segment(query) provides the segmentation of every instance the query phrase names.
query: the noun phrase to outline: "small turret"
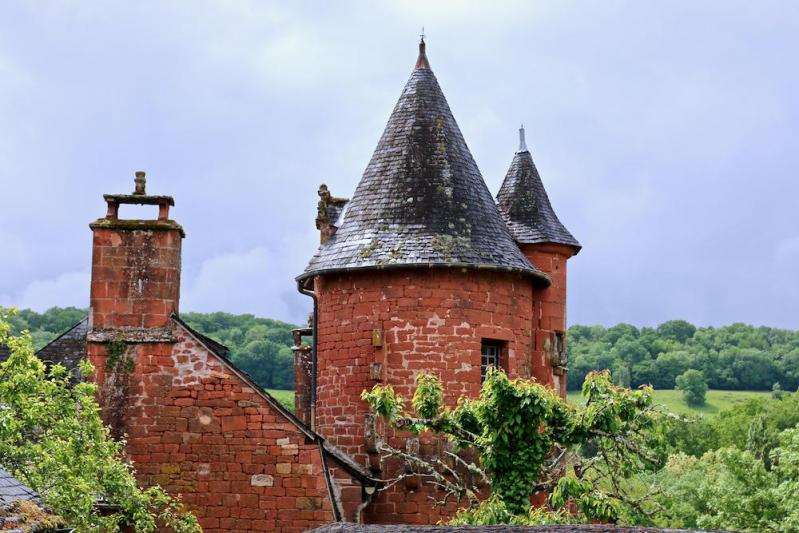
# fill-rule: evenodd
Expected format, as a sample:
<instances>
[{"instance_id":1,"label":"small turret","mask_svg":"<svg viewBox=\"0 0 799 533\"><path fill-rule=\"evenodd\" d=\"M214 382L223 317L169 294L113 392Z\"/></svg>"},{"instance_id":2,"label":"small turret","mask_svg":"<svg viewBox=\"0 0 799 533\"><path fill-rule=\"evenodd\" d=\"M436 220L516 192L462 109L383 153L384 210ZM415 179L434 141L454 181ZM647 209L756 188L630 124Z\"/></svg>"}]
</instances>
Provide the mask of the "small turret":
<instances>
[{"instance_id":1,"label":"small turret","mask_svg":"<svg viewBox=\"0 0 799 533\"><path fill-rule=\"evenodd\" d=\"M552 282L548 287L535 289L533 299L537 308L534 314L538 319L533 357L541 362L533 367L539 370L551 365L553 385L564 397L566 393L567 355L565 340L566 324L566 304L567 260L580 251L581 245L559 220L552 207L540 176L527 147L524 126L519 128L519 148L514 157L497 196L499 209L513 238L528 260L549 276ZM547 378L547 372L535 376L540 380Z\"/></svg>"},{"instance_id":2,"label":"small turret","mask_svg":"<svg viewBox=\"0 0 799 533\"><path fill-rule=\"evenodd\" d=\"M524 126L519 128L519 148L514 157L497 196L499 209L514 239L518 244L538 244L547 243L560 244L574 248L574 255L581 249L581 245L559 220L553 209L540 176L526 144Z\"/></svg>"}]
</instances>

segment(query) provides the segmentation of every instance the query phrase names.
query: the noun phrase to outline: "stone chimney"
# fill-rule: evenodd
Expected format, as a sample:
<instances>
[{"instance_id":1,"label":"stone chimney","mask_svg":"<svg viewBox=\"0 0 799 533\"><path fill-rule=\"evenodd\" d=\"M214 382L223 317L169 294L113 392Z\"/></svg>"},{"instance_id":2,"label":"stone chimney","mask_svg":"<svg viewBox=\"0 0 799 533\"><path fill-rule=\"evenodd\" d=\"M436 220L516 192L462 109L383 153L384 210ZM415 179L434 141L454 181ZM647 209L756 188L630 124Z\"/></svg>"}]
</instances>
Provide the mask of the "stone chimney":
<instances>
[{"instance_id":1,"label":"stone chimney","mask_svg":"<svg viewBox=\"0 0 799 533\"><path fill-rule=\"evenodd\" d=\"M169 208L175 204L172 197L147 195L145 173L140 171L136 175L134 193L103 196L107 204L107 215L90 224L93 234L92 274L90 296L89 331L87 335L87 357L94 366L94 380L97 385L102 418L115 438L121 438L130 433L131 414L137 402L155 402L147 396L154 393L157 383L143 373L145 368L160 358L170 357L175 340L169 318L178 311L179 302L182 240L185 235L181 226L169 219ZM131 205L158 206L158 217L151 219L120 219L120 206Z\"/></svg>"},{"instance_id":2,"label":"stone chimney","mask_svg":"<svg viewBox=\"0 0 799 533\"><path fill-rule=\"evenodd\" d=\"M107 215L90 224L93 234L92 272L90 296L89 334L98 342L113 339L131 341L146 340L159 335L159 330L166 332L170 315L179 309L181 258L181 245L185 233L180 225L169 219L169 208L174 205L173 197L146 195L145 173L140 171L136 173L135 190L132 194L104 195L107 206ZM120 207L129 204L158 206L158 218L133 220L120 218Z\"/></svg>"}]
</instances>

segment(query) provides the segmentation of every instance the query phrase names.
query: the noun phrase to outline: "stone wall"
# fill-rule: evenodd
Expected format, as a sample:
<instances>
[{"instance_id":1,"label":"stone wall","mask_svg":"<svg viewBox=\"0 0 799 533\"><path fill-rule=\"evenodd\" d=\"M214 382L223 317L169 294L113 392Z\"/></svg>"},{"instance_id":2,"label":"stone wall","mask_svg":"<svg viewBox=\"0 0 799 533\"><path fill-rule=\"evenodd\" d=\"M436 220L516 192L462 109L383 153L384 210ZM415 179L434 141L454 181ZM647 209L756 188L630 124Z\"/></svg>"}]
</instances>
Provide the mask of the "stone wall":
<instances>
[{"instance_id":1,"label":"stone wall","mask_svg":"<svg viewBox=\"0 0 799 533\"><path fill-rule=\"evenodd\" d=\"M360 399L361 392L379 383L391 384L404 398L411 398L415 376L420 371L433 371L444 383L447 402L452 406L461 395L476 397L480 388L480 351L483 338L504 343L502 367L513 377L534 376L544 383L552 385L552 368L542 351L535 350L538 335L531 278L503 272L448 269L411 269L392 271L334 274L316 278L315 288L319 301L317 431L361 463L369 465L384 477L391 477L402 465L381 463L366 435L370 430L367 421L368 406ZM428 496L434 495L427 485L414 486L403 484L379 494L366 510L366 521L374 522L433 523L454 511L454 505L444 509L432 507ZM439 443L423 440L419 445L423 453L439 453ZM407 435L393 435L391 445L404 447Z\"/></svg>"},{"instance_id":2,"label":"stone wall","mask_svg":"<svg viewBox=\"0 0 799 533\"><path fill-rule=\"evenodd\" d=\"M552 282L548 287L535 289L533 297L536 305L535 318L538 332L535 349L536 356L553 368L552 385L565 399L567 391L566 369L568 362L565 358L566 351L565 338L567 327L566 317L567 301L567 260L574 255L574 247L555 244L524 244L519 246L529 261L551 278ZM546 377L536 375L540 380Z\"/></svg>"},{"instance_id":3,"label":"stone wall","mask_svg":"<svg viewBox=\"0 0 799 533\"><path fill-rule=\"evenodd\" d=\"M96 368L104 417L119 432L127 435L126 451L136 466L138 478L145 486L159 484L172 494L177 495L195 512L206 532L269 531L299 532L335 519L325 479L319 445L271 401L179 324L172 323L173 343L131 343L123 357L132 361L132 366L117 365L112 369L107 367L107 344L94 342L89 344L90 357Z\"/></svg>"},{"instance_id":4,"label":"stone wall","mask_svg":"<svg viewBox=\"0 0 799 533\"><path fill-rule=\"evenodd\" d=\"M157 222L151 222L151 229L133 230L123 230L110 227L93 227L92 278L90 296L90 327L94 330L103 330L113 328L161 328L166 326L172 313L178 312L180 285L182 230L158 228ZM106 221L107 226L114 223Z\"/></svg>"}]
</instances>

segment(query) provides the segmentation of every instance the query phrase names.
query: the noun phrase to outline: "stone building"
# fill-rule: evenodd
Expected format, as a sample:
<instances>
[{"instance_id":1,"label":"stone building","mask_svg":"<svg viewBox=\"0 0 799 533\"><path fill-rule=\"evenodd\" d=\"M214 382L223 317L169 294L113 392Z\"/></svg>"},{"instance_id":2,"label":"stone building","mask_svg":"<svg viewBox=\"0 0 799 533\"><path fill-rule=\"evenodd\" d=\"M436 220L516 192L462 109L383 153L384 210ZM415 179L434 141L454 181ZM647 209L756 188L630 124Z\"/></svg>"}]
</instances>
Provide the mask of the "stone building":
<instances>
[{"instance_id":1,"label":"stone building","mask_svg":"<svg viewBox=\"0 0 799 533\"><path fill-rule=\"evenodd\" d=\"M137 172L133 194L105 195L106 215L92 223L93 241L89 316L37 353L72 370L84 356L94 364L102 414L115 436L124 436L141 484L158 484L179 497L196 513L205 532L298 531L339 520L387 523L433 523L454 511L454 507L436 508L429 503L430 487L405 483L380 491L380 481L397 473L404 465L381 462L376 434L383 431L359 395L379 382L389 384L405 396L410 395L415 375L422 370L433 372L445 383L447 402L478 394L486 369L500 367L513 377L533 377L565 394L566 267L581 247L555 216L520 130L520 144L496 200L492 197L468 148L428 62L422 41L418 60L352 199L334 197L325 185L320 187L316 222L322 244L297 281L297 289L314 300L313 326L295 331L295 413L289 412L228 359L228 348L192 329L179 316L182 227L169 217L172 197L147 195L145 173ZM120 205L151 205L158 213L151 220L120 219ZM391 444L419 446L422 453L438 453L441 442L406 442L407 435L388 433Z\"/></svg>"},{"instance_id":2,"label":"stone building","mask_svg":"<svg viewBox=\"0 0 799 533\"><path fill-rule=\"evenodd\" d=\"M477 396L487 367L503 368L511 377L532 377L566 394L566 261L580 250L580 245L556 217L520 130L520 144L495 202L487 187L461 133L427 59L422 40L417 63L393 111L371 159L351 199L334 198L325 184L320 188L317 220L321 245L297 280L300 291L313 297L314 310L311 348L297 348L296 390L309 392L297 396L296 413L311 427L378 477L392 478L403 465L381 462L374 438L375 432L382 434L359 395L379 383L390 384L407 399L412 393L415 375L422 370L436 374L444 384L447 401L453 405L461 395ZM434 523L455 509L430 506L431 486L397 485L378 494L364 511L366 522ZM441 443L421 441L421 453L436 453ZM392 445L403 448L408 435L388 434Z\"/></svg>"},{"instance_id":3,"label":"stone building","mask_svg":"<svg viewBox=\"0 0 799 533\"><path fill-rule=\"evenodd\" d=\"M172 197L146 195L144 172L137 173L135 193L126 195L104 195L108 214L89 225L93 233L90 315L37 353L44 360L60 363L73 372L85 356L93 363L102 416L115 437L126 438L125 452L135 465L137 477L144 486L158 484L181 499L195 513L206 532L236 532L265 531L297 532L342 518L338 485L358 486L359 492L373 492L375 483L368 472L295 417L230 361L227 348L191 328L179 316L182 227L169 217ZM119 217L120 205L139 204L158 206L158 216L148 220L127 220ZM336 485L330 473L333 468L340 480ZM8 355L0 346L0 358Z\"/></svg>"}]
</instances>

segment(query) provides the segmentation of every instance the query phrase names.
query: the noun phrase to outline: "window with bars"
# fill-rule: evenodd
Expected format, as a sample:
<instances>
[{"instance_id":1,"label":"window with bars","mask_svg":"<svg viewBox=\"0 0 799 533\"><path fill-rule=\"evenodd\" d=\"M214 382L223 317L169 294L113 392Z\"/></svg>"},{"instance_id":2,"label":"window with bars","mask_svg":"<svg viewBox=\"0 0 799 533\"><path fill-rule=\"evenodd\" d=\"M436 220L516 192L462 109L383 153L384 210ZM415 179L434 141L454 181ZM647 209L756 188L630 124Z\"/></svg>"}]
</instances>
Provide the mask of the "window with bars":
<instances>
[{"instance_id":1,"label":"window with bars","mask_svg":"<svg viewBox=\"0 0 799 533\"><path fill-rule=\"evenodd\" d=\"M486 375L489 368L493 368L500 369L500 360L502 353L502 344L497 342L487 341L483 340L481 347L481 383L485 380Z\"/></svg>"}]
</instances>

